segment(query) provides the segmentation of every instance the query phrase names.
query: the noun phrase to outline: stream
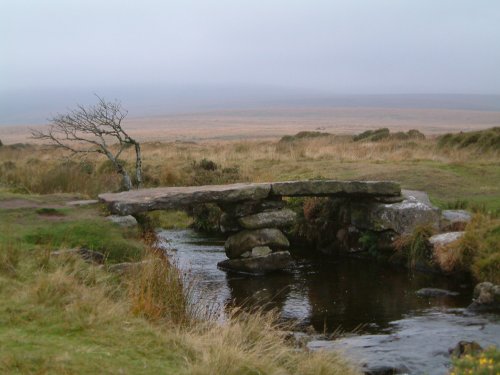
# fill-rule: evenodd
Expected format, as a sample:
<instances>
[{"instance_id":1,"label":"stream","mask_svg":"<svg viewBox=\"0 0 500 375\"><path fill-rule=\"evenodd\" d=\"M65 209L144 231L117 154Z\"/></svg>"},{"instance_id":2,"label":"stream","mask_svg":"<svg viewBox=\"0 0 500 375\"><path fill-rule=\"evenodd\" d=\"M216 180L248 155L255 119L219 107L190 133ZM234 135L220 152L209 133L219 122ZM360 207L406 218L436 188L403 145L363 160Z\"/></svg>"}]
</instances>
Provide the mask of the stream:
<instances>
[{"instance_id":1,"label":"stream","mask_svg":"<svg viewBox=\"0 0 500 375\"><path fill-rule=\"evenodd\" d=\"M420 273L411 273L406 270L363 259L312 257L308 254L295 255L295 267L290 271L260 276L245 275L225 272L217 268L216 263L225 259L223 237L212 237L189 230L160 230L158 234L159 244L182 270L195 283L194 297L221 308L226 305L271 308L278 309L283 319L292 320L305 330L312 326L316 331L332 337L344 333L339 339L314 339L307 344L309 349L339 350L354 361L371 370L398 369L401 373L418 374L446 374L449 370L450 361L448 350L462 340L477 341L481 346L500 345L500 316L493 314L472 314L464 308L471 303L473 286L470 280L460 281L442 276ZM438 297L420 297L415 292L422 288L440 288L460 293L456 296Z\"/></svg>"}]
</instances>

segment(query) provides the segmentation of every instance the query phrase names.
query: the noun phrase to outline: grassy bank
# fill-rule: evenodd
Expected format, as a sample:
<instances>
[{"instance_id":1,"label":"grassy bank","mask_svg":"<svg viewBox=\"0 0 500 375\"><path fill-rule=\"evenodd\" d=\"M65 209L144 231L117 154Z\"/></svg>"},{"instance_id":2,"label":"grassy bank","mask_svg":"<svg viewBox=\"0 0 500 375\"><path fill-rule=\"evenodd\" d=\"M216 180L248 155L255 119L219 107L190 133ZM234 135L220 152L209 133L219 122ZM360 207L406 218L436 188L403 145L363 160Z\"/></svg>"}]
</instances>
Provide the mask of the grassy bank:
<instances>
[{"instance_id":1,"label":"grassy bank","mask_svg":"<svg viewBox=\"0 0 500 375\"><path fill-rule=\"evenodd\" d=\"M292 374L349 374L357 372L334 353L315 353L299 352L285 342L285 335L273 316L257 313L249 316L228 311L228 319L222 325L212 320L203 320L205 312L187 298L188 290L182 287L182 277L177 270L142 241L137 230L126 230L104 220L98 207L65 207L66 196L24 196L3 191L0 207L0 371L4 373L71 374L119 373L142 374ZM74 246L83 246L106 253L108 263L142 259L147 260L142 267L128 275L118 276L97 265L86 263L78 255L52 256L50 251Z\"/></svg>"}]
</instances>

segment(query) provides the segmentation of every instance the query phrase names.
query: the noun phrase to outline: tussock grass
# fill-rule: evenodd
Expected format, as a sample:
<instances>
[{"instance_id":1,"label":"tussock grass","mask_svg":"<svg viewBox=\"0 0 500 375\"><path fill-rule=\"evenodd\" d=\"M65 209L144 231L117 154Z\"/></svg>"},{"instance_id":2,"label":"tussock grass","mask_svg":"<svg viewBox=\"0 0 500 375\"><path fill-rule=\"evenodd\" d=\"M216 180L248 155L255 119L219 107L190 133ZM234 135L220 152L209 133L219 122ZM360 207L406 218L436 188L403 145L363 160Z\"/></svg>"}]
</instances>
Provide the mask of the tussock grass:
<instances>
[{"instance_id":1,"label":"tussock grass","mask_svg":"<svg viewBox=\"0 0 500 375\"><path fill-rule=\"evenodd\" d=\"M245 313L238 310L234 310L229 313L227 323L220 326L211 324L207 327L195 328L187 338L187 343L195 349L194 357L188 359L187 373L194 374L272 374L349 374L357 372L355 368L348 365L338 356L331 353L321 352L311 353L299 351L288 345L283 345L285 338L283 327L278 324L276 314L272 312L265 313L261 311L256 311L251 314Z\"/></svg>"},{"instance_id":2,"label":"tussock grass","mask_svg":"<svg viewBox=\"0 0 500 375\"><path fill-rule=\"evenodd\" d=\"M450 273L458 271L467 271L469 264L467 264L464 255L463 251L457 250L458 241L457 239L457 243L453 243L445 245L441 245L434 248L433 257L435 262L440 269L446 273Z\"/></svg>"},{"instance_id":3,"label":"tussock grass","mask_svg":"<svg viewBox=\"0 0 500 375\"><path fill-rule=\"evenodd\" d=\"M466 271L471 273L477 281L489 281L497 284L500 283L500 219L483 213L476 213L466 227L464 236L456 241L451 243L434 248L433 259L439 268L445 272L449 272Z\"/></svg>"},{"instance_id":4,"label":"tussock grass","mask_svg":"<svg viewBox=\"0 0 500 375\"><path fill-rule=\"evenodd\" d=\"M431 226L427 225L415 227L412 233L399 236L395 239L393 243L395 250L399 252L407 262L408 268L413 269L421 263L429 263L432 259L432 254L429 247L428 240L435 232Z\"/></svg>"},{"instance_id":5,"label":"tussock grass","mask_svg":"<svg viewBox=\"0 0 500 375\"><path fill-rule=\"evenodd\" d=\"M476 214L466 228L465 234L458 243L456 249L461 255L462 263L469 265L475 278L482 281L489 281L499 285L500 281L500 219L487 216L488 215Z\"/></svg>"},{"instance_id":6,"label":"tussock grass","mask_svg":"<svg viewBox=\"0 0 500 375\"><path fill-rule=\"evenodd\" d=\"M146 318L153 321L165 321L172 322L177 325L187 325L191 321L191 317L189 313L189 302L187 294L188 292L184 289L182 276L178 269L170 264L164 255L158 251L154 251L143 259L143 264L128 275L127 282L132 313Z\"/></svg>"},{"instance_id":7,"label":"tussock grass","mask_svg":"<svg viewBox=\"0 0 500 375\"><path fill-rule=\"evenodd\" d=\"M34 209L0 210L0 364L0 373L77 374L108 374L125 373L156 374L161 373L174 374L354 374L358 372L336 353L318 353L298 352L285 341L283 326L277 323L277 315L258 312L250 315L237 311L228 311L224 321L212 319L208 308L192 297L192 286L185 281L180 271L155 249L143 243L141 265L122 277L107 272L106 268L84 262L76 253L69 253L55 257L50 256L50 250L66 244L69 234L63 236L66 241L58 241L62 229L54 224L51 217L40 218ZM104 228L115 232L106 240L123 244L132 239L124 229L101 220L96 209L72 208L68 210L63 222L73 228L86 224L91 216L98 223L111 226ZM72 238L87 243L93 242L99 232L70 230Z\"/></svg>"}]
</instances>

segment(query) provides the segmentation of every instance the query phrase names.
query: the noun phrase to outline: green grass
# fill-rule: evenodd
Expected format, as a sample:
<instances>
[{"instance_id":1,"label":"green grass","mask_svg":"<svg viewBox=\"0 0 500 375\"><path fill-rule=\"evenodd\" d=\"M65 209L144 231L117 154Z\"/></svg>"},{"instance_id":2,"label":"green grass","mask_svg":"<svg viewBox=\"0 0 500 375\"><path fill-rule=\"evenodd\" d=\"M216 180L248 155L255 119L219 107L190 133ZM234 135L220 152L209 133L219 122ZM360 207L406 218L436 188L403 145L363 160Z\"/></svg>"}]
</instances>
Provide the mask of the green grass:
<instances>
[{"instance_id":1,"label":"green grass","mask_svg":"<svg viewBox=\"0 0 500 375\"><path fill-rule=\"evenodd\" d=\"M7 209L0 209L0 245L13 240L19 247L33 251L48 251L66 248L84 247L104 253L107 257L108 262L119 262L132 260L140 258L144 246L140 240L139 232L136 228L126 229L108 221L102 216L97 208L81 207L55 209L42 209L35 207L31 208ZM38 198L38 203L43 202Z\"/></svg>"},{"instance_id":2,"label":"green grass","mask_svg":"<svg viewBox=\"0 0 500 375\"><path fill-rule=\"evenodd\" d=\"M172 350L171 340L161 334L161 329L155 329L144 320L130 315L123 304L116 298L111 298L118 284L106 273L77 260L69 264L54 263L42 270L24 254L19 267L19 272L14 279L0 275L0 343L2 349L0 356L0 373L73 373L86 374L105 373L109 374L122 373L175 373L182 362L181 353Z\"/></svg>"},{"instance_id":3,"label":"green grass","mask_svg":"<svg viewBox=\"0 0 500 375\"><path fill-rule=\"evenodd\" d=\"M465 234L458 244L458 249L465 259L465 263L469 266L476 279L480 281L489 281L500 285L500 220L483 215L476 215L472 221L467 225Z\"/></svg>"},{"instance_id":4,"label":"green grass","mask_svg":"<svg viewBox=\"0 0 500 375\"><path fill-rule=\"evenodd\" d=\"M160 211L155 211L148 213L148 215L152 222L155 228L172 229L181 229L188 228L192 224L193 220L186 212L182 211L171 211L164 210Z\"/></svg>"},{"instance_id":5,"label":"green grass","mask_svg":"<svg viewBox=\"0 0 500 375\"><path fill-rule=\"evenodd\" d=\"M223 325L209 320L200 321L206 304L190 304L182 284L182 274L155 251L142 251L148 248L138 240L136 232L124 229L105 220L97 207L77 207L56 209L57 215L40 214L35 204L30 208L0 209L0 373L13 374L229 374L357 374L356 370L335 353L318 353L298 352L287 343L275 316L257 313L246 316L229 313ZM108 252L111 260L118 261L141 255L148 261L137 272L120 277L94 265L86 263L76 254L54 257L48 256L50 250L80 245ZM179 213L161 214L160 221L165 225L174 225L178 218L185 224L186 216ZM46 203L41 196L36 203ZM52 203L63 204L62 199Z\"/></svg>"}]
</instances>

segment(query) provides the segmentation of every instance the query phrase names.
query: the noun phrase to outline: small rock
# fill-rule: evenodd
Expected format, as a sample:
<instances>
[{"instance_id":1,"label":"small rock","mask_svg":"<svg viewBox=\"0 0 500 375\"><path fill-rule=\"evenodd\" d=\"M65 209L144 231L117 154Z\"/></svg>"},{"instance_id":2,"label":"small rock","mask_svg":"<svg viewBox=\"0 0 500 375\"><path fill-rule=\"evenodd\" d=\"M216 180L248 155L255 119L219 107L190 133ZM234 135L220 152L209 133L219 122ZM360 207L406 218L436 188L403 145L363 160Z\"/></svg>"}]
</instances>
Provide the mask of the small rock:
<instances>
[{"instance_id":1,"label":"small rock","mask_svg":"<svg viewBox=\"0 0 500 375\"><path fill-rule=\"evenodd\" d=\"M225 247L226 255L230 258L236 258L247 251L251 251L254 247L261 246L268 246L272 249L287 249L289 246L289 241L281 231L276 229L263 228L265 229L251 230L244 230L231 236L226 240Z\"/></svg>"},{"instance_id":2,"label":"small rock","mask_svg":"<svg viewBox=\"0 0 500 375\"><path fill-rule=\"evenodd\" d=\"M228 259L218 263L218 267L229 270L238 272L256 274L263 274L285 269L291 265L292 261L291 254L287 251L280 251L269 254L265 256L245 258L246 259Z\"/></svg>"},{"instance_id":3,"label":"small rock","mask_svg":"<svg viewBox=\"0 0 500 375\"><path fill-rule=\"evenodd\" d=\"M136 218L131 215L122 216L116 215L111 215L106 217L106 219L122 227L133 227L138 225Z\"/></svg>"},{"instance_id":4,"label":"small rock","mask_svg":"<svg viewBox=\"0 0 500 375\"><path fill-rule=\"evenodd\" d=\"M416 294L423 297L437 297L452 296L456 296L460 294L457 292L453 292L448 290L436 288L422 288L417 291Z\"/></svg>"},{"instance_id":5,"label":"small rock","mask_svg":"<svg viewBox=\"0 0 500 375\"><path fill-rule=\"evenodd\" d=\"M224 212L221 216L219 222L221 232L224 233L236 232L242 229L240 225L238 223L237 219Z\"/></svg>"},{"instance_id":6,"label":"small rock","mask_svg":"<svg viewBox=\"0 0 500 375\"><path fill-rule=\"evenodd\" d=\"M238 219L238 223L244 228L249 229L274 228L280 228L287 227L291 225L295 222L296 218L296 213L289 209L281 209L279 210L275 210L257 213L252 215L243 217Z\"/></svg>"},{"instance_id":7,"label":"small rock","mask_svg":"<svg viewBox=\"0 0 500 375\"><path fill-rule=\"evenodd\" d=\"M443 210L441 216L440 227L442 231L463 231L472 218L470 213L464 210Z\"/></svg>"},{"instance_id":8,"label":"small rock","mask_svg":"<svg viewBox=\"0 0 500 375\"><path fill-rule=\"evenodd\" d=\"M259 247L254 247L251 252L251 255L252 257L265 256L271 253L273 251L267 246L257 246Z\"/></svg>"},{"instance_id":9,"label":"small rock","mask_svg":"<svg viewBox=\"0 0 500 375\"><path fill-rule=\"evenodd\" d=\"M396 367L384 365L375 365L371 366L367 366L362 372L366 375L387 375L406 374L409 372L408 368L406 366L402 365Z\"/></svg>"},{"instance_id":10,"label":"small rock","mask_svg":"<svg viewBox=\"0 0 500 375\"><path fill-rule=\"evenodd\" d=\"M500 285L496 285L490 282L483 282L476 285L475 287L473 297L474 295L473 303L467 308L471 310L490 311L495 311L500 310Z\"/></svg>"},{"instance_id":11,"label":"small rock","mask_svg":"<svg viewBox=\"0 0 500 375\"><path fill-rule=\"evenodd\" d=\"M444 233L435 235L429 238L429 243L433 245L434 247L443 246L447 245L458 240L463 236L465 232L447 232L449 233Z\"/></svg>"},{"instance_id":12,"label":"small rock","mask_svg":"<svg viewBox=\"0 0 500 375\"><path fill-rule=\"evenodd\" d=\"M449 354L455 357L460 358L466 355L471 355L476 354L482 351L483 349L477 342L473 341L461 341L453 348L449 349Z\"/></svg>"},{"instance_id":13,"label":"small rock","mask_svg":"<svg viewBox=\"0 0 500 375\"><path fill-rule=\"evenodd\" d=\"M241 258L247 258L252 256L252 253L249 251L246 252L240 255Z\"/></svg>"},{"instance_id":14,"label":"small rock","mask_svg":"<svg viewBox=\"0 0 500 375\"><path fill-rule=\"evenodd\" d=\"M348 234L347 230L344 228L342 228L337 231L336 236L337 240L341 242L345 240Z\"/></svg>"},{"instance_id":15,"label":"small rock","mask_svg":"<svg viewBox=\"0 0 500 375\"><path fill-rule=\"evenodd\" d=\"M105 256L103 253L85 248L79 248L78 250L78 254L85 260L91 262L102 264L105 260Z\"/></svg>"},{"instance_id":16,"label":"small rock","mask_svg":"<svg viewBox=\"0 0 500 375\"><path fill-rule=\"evenodd\" d=\"M150 261L142 261L138 262L126 262L114 264L110 265L107 267L108 271L119 274L124 274L130 272L136 271L138 269L143 265L149 262Z\"/></svg>"},{"instance_id":17,"label":"small rock","mask_svg":"<svg viewBox=\"0 0 500 375\"><path fill-rule=\"evenodd\" d=\"M265 212L265 211L281 209L285 207L286 202L280 199L267 200L255 201L248 201L236 203L228 204L220 204L222 210L232 217L239 218L261 212Z\"/></svg>"},{"instance_id":18,"label":"small rock","mask_svg":"<svg viewBox=\"0 0 500 375\"><path fill-rule=\"evenodd\" d=\"M78 255L84 259L85 261L100 264L104 263L105 255L102 253L85 248L75 248L73 249L68 249L53 251L50 255L55 257L74 254L74 255Z\"/></svg>"},{"instance_id":19,"label":"small rock","mask_svg":"<svg viewBox=\"0 0 500 375\"><path fill-rule=\"evenodd\" d=\"M97 200L77 200L75 201L70 201L66 203L69 206L84 206L93 205L99 203L99 201Z\"/></svg>"}]
</instances>

